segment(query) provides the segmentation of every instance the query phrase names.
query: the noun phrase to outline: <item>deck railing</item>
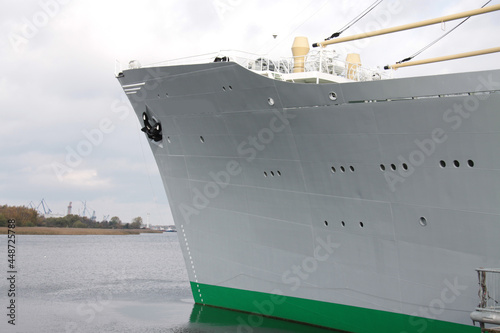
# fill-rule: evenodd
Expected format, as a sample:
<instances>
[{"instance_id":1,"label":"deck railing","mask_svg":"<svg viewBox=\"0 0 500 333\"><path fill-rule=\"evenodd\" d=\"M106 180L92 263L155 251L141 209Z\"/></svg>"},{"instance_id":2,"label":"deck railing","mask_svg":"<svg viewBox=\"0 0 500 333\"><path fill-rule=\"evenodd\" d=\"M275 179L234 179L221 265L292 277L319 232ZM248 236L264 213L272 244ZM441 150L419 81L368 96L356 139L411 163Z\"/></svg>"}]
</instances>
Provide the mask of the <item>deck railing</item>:
<instances>
[{"instance_id":1,"label":"deck railing","mask_svg":"<svg viewBox=\"0 0 500 333\"><path fill-rule=\"evenodd\" d=\"M486 324L500 325L500 269L479 268L475 270L478 272L479 290L478 294L479 298L479 303L475 310L471 315L472 321L479 321L482 331L483 332L500 332L500 327L494 327L486 328Z\"/></svg>"},{"instance_id":2,"label":"deck railing","mask_svg":"<svg viewBox=\"0 0 500 333\"><path fill-rule=\"evenodd\" d=\"M190 57L181 58L150 64L142 67L172 66L176 65L197 64L219 61L230 61L235 62L245 68L274 79L285 80L287 74L293 74L294 61L294 57L277 58L259 55L246 52L231 50L223 50L216 53L211 53ZM373 70L362 66L351 66L343 59L344 57L333 50L320 49L311 51L304 59L304 72L324 74L361 81L367 81L391 78L392 71L384 71L380 69ZM129 62L129 68L138 68L138 62L136 61ZM121 72L121 66L119 63L115 72Z\"/></svg>"}]
</instances>

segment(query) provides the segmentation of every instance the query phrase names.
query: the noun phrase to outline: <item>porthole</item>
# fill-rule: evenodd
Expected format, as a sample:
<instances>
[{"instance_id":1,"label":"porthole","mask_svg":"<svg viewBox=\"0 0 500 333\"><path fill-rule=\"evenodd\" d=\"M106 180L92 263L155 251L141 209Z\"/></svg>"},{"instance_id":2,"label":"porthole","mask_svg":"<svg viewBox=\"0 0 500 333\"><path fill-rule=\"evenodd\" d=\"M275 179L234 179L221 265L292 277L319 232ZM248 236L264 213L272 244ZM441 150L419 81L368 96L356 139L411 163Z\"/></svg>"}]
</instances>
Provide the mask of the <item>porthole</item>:
<instances>
[{"instance_id":1,"label":"porthole","mask_svg":"<svg viewBox=\"0 0 500 333\"><path fill-rule=\"evenodd\" d=\"M325 226L328 226L328 221L325 220L324 223Z\"/></svg>"},{"instance_id":2,"label":"porthole","mask_svg":"<svg viewBox=\"0 0 500 333\"><path fill-rule=\"evenodd\" d=\"M402 166L403 170L407 171L408 169L408 165L405 163L403 163Z\"/></svg>"},{"instance_id":3,"label":"porthole","mask_svg":"<svg viewBox=\"0 0 500 333\"><path fill-rule=\"evenodd\" d=\"M380 169L381 171L385 171L386 169L385 165L384 164L380 164Z\"/></svg>"},{"instance_id":4,"label":"porthole","mask_svg":"<svg viewBox=\"0 0 500 333\"><path fill-rule=\"evenodd\" d=\"M329 99L333 101L337 100L337 95L336 93L332 91L332 93L331 91L328 95Z\"/></svg>"},{"instance_id":5,"label":"porthole","mask_svg":"<svg viewBox=\"0 0 500 333\"><path fill-rule=\"evenodd\" d=\"M419 222L421 226L426 226L427 224L427 220L426 218L422 216L421 218L420 216Z\"/></svg>"},{"instance_id":6,"label":"porthole","mask_svg":"<svg viewBox=\"0 0 500 333\"><path fill-rule=\"evenodd\" d=\"M345 227L345 223L346 222L342 221L341 222L342 227Z\"/></svg>"},{"instance_id":7,"label":"porthole","mask_svg":"<svg viewBox=\"0 0 500 333\"><path fill-rule=\"evenodd\" d=\"M472 160L468 160L467 162L468 166L472 168L473 166L474 168L474 161Z\"/></svg>"},{"instance_id":8,"label":"porthole","mask_svg":"<svg viewBox=\"0 0 500 333\"><path fill-rule=\"evenodd\" d=\"M396 165L394 164L392 164L390 165L392 170L395 171L396 169Z\"/></svg>"},{"instance_id":9,"label":"porthole","mask_svg":"<svg viewBox=\"0 0 500 333\"><path fill-rule=\"evenodd\" d=\"M458 160L454 160L453 163L456 168L458 168L460 166L460 162Z\"/></svg>"},{"instance_id":10,"label":"porthole","mask_svg":"<svg viewBox=\"0 0 500 333\"><path fill-rule=\"evenodd\" d=\"M340 169L343 174L345 172L345 168L342 166L341 165Z\"/></svg>"},{"instance_id":11,"label":"porthole","mask_svg":"<svg viewBox=\"0 0 500 333\"><path fill-rule=\"evenodd\" d=\"M229 90L232 90L233 89L231 85L228 86Z\"/></svg>"},{"instance_id":12,"label":"porthole","mask_svg":"<svg viewBox=\"0 0 500 333\"><path fill-rule=\"evenodd\" d=\"M203 144L205 141L205 140L203 136L200 136L200 140Z\"/></svg>"},{"instance_id":13,"label":"porthole","mask_svg":"<svg viewBox=\"0 0 500 333\"><path fill-rule=\"evenodd\" d=\"M359 222L359 225L362 229L364 227L364 223L363 222Z\"/></svg>"},{"instance_id":14,"label":"porthole","mask_svg":"<svg viewBox=\"0 0 500 333\"><path fill-rule=\"evenodd\" d=\"M168 135L167 137L167 142L170 143L171 143L170 137Z\"/></svg>"},{"instance_id":15,"label":"porthole","mask_svg":"<svg viewBox=\"0 0 500 333\"><path fill-rule=\"evenodd\" d=\"M165 93L165 96L168 97L169 96L168 93Z\"/></svg>"},{"instance_id":16,"label":"porthole","mask_svg":"<svg viewBox=\"0 0 500 333\"><path fill-rule=\"evenodd\" d=\"M275 103L273 98L269 97L267 101L269 102L267 103L271 106L275 104L273 103Z\"/></svg>"},{"instance_id":17,"label":"porthole","mask_svg":"<svg viewBox=\"0 0 500 333\"><path fill-rule=\"evenodd\" d=\"M226 91L226 87L223 86L222 89L224 91Z\"/></svg>"},{"instance_id":18,"label":"porthole","mask_svg":"<svg viewBox=\"0 0 500 333\"><path fill-rule=\"evenodd\" d=\"M275 175L273 171L270 171L271 176L273 176L274 178Z\"/></svg>"},{"instance_id":19,"label":"porthole","mask_svg":"<svg viewBox=\"0 0 500 333\"><path fill-rule=\"evenodd\" d=\"M281 173L278 169L277 174L279 176L281 176Z\"/></svg>"},{"instance_id":20,"label":"porthole","mask_svg":"<svg viewBox=\"0 0 500 333\"><path fill-rule=\"evenodd\" d=\"M336 169L333 165L331 168L331 172L334 173L336 172Z\"/></svg>"},{"instance_id":21,"label":"porthole","mask_svg":"<svg viewBox=\"0 0 500 333\"><path fill-rule=\"evenodd\" d=\"M351 166L349 167L351 172L354 172L355 170L353 166Z\"/></svg>"},{"instance_id":22,"label":"porthole","mask_svg":"<svg viewBox=\"0 0 500 333\"><path fill-rule=\"evenodd\" d=\"M446 166L446 162L443 160L440 161L440 166L443 168L447 167Z\"/></svg>"},{"instance_id":23,"label":"porthole","mask_svg":"<svg viewBox=\"0 0 500 333\"><path fill-rule=\"evenodd\" d=\"M267 177L268 177L267 171L266 173L264 170L264 176Z\"/></svg>"}]
</instances>

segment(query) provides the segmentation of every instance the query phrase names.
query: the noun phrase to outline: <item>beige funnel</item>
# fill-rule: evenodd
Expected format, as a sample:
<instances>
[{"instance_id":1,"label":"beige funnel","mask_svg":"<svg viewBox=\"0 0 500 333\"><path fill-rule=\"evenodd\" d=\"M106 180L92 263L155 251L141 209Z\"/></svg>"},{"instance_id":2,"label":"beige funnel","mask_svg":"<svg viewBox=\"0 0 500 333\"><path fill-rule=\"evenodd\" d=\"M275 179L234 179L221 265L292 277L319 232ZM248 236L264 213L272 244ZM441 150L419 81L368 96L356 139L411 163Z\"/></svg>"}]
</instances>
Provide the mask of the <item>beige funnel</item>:
<instances>
[{"instance_id":1,"label":"beige funnel","mask_svg":"<svg viewBox=\"0 0 500 333\"><path fill-rule=\"evenodd\" d=\"M309 43L307 37L295 37L292 47L292 52L294 59L294 65L293 72L296 73L300 72L304 72L304 67L305 57L308 53L310 48L309 47Z\"/></svg>"},{"instance_id":2,"label":"beige funnel","mask_svg":"<svg viewBox=\"0 0 500 333\"><path fill-rule=\"evenodd\" d=\"M358 70L361 65L360 55L356 53L349 53L346 58L347 68L347 78L353 80L357 80L358 74Z\"/></svg>"}]
</instances>

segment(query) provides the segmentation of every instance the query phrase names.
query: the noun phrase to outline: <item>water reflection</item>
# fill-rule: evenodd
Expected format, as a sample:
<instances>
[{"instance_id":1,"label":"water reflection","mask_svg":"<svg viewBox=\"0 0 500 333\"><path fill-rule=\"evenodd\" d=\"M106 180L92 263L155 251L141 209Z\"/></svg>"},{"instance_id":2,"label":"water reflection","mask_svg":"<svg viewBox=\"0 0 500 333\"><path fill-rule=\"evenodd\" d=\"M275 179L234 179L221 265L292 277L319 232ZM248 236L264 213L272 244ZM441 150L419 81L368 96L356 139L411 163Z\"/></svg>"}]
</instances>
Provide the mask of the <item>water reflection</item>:
<instances>
[{"instance_id":1,"label":"water reflection","mask_svg":"<svg viewBox=\"0 0 500 333\"><path fill-rule=\"evenodd\" d=\"M292 332L317 333L336 332L329 329L325 329L307 325L300 324L282 320L254 315L252 314L228 310L209 306L205 306L198 304L194 304L189 321L189 330L186 332L226 332L249 333L280 332Z\"/></svg>"},{"instance_id":2,"label":"water reflection","mask_svg":"<svg viewBox=\"0 0 500 333\"><path fill-rule=\"evenodd\" d=\"M49 333L55 332L76 333L99 332L113 333L132 332L215 333L228 332L235 333L290 332L333 332L328 330L250 314L194 304L177 235L134 236L40 236L22 235L17 242L18 250L19 279L16 286L20 291L15 303L19 306L15 330L4 320L0 321L0 332L26 332ZM7 280L0 281L0 290L7 290ZM0 235L0 244L6 244L6 235Z\"/></svg>"}]
</instances>

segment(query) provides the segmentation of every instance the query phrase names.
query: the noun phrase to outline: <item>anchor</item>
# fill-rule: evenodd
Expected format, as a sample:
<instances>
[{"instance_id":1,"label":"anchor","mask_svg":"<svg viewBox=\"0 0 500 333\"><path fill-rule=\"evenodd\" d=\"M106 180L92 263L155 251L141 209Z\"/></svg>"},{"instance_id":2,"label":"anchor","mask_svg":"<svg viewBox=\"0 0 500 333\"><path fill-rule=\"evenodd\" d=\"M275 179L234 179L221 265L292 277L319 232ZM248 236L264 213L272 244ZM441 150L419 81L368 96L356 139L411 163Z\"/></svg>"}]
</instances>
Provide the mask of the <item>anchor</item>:
<instances>
[{"instance_id":1,"label":"anchor","mask_svg":"<svg viewBox=\"0 0 500 333\"><path fill-rule=\"evenodd\" d=\"M152 118L153 124L150 123L150 119L145 111L142 116L143 120L144 126L141 130L147 134L148 138L153 140L156 142L158 142L162 140L162 132L161 123L158 121L154 121L156 120Z\"/></svg>"}]
</instances>

